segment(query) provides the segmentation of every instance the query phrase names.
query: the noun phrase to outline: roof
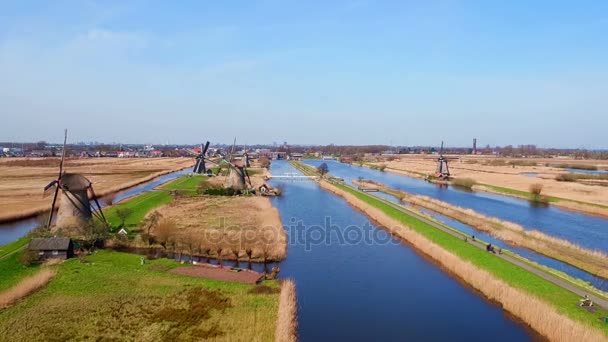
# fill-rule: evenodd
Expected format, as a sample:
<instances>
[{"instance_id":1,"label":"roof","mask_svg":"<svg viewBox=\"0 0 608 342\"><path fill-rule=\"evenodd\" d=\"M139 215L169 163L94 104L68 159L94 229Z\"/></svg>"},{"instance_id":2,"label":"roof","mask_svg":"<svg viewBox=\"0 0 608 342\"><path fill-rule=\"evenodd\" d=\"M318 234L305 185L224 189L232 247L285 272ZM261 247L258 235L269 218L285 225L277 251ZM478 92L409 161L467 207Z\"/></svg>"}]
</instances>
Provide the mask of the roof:
<instances>
[{"instance_id":1,"label":"roof","mask_svg":"<svg viewBox=\"0 0 608 342\"><path fill-rule=\"evenodd\" d=\"M35 238L30 241L28 249L31 250L68 250L70 243L70 238L58 238L54 237L52 238Z\"/></svg>"}]
</instances>

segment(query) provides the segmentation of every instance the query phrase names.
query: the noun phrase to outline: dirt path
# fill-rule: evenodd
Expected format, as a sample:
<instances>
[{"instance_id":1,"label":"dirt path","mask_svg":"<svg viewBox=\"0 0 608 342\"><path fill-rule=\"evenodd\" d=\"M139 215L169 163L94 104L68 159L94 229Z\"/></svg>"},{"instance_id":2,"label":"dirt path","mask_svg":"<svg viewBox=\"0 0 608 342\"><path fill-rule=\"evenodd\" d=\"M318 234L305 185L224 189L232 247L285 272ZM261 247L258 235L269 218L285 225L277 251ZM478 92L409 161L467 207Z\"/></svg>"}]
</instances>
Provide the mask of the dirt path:
<instances>
[{"instance_id":1,"label":"dirt path","mask_svg":"<svg viewBox=\"0 0 608 342\"><path fill-rule=\"evenodd\" d=\"M546 272L506 254L494 254L488 253L488 257L497 257L507 261L520 267L554 284L570 291L578 295L582 298L584 295L588 295L595 305L596 305L608 310L608 300L597 296L571 283L551 274ZM381 201L386 204L433 227L460 239L462 239L466 235L447 228L435 222L404 207L369 193L361 191L351 186L351 188L357 191ZM486 245L478 241L469 241L469 243L481 249L485 251Z\"/></svg>"},{"instance_id":2,"label":"dirt path","mask_svg":"<svg viewBox=\"0 0 608 342\"><path fill-rule=\"evenodd\" d=\"M187 267L179 267L171 270L170 272L176 274L199 277L224 281L245 283L252 284L256 284L262 277L263 274L249 270L234 271L229 267L224 267L202 264L197 266Z\"/></svg>"}]
</instances>

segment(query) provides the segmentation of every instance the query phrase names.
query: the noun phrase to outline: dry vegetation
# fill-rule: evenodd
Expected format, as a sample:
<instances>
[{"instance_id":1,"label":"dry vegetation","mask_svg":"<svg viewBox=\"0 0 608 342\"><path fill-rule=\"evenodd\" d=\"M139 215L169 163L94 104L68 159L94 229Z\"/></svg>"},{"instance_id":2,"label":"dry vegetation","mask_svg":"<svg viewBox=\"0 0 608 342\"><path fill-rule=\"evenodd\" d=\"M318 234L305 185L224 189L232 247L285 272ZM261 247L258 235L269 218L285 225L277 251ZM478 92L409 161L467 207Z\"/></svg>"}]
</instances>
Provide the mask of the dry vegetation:
<instances>
[{"instance_id":1,"label":"dry vegetation","mask_svg":"<svg viewBox=\"0 0 608 342\"><path fill-rule=\"evenodd\" d=\"M55 275L55 271L50 269L43 269L35 274L26 278L11 288L0 293L0 309L4 308L22 299L45 286L51 279Z\"/></svg>"},{"instance_id":2,"label":"dry vegetation","mask_svg":"<svg viewBox=\"0 0 608 342\"><path fill-rule=\"evenodd\" d=\"M297 301L295 284L292 280L289 279L282 281L279 302L278 318L275 339L278 342L293 342L297 341Z\"/></svg>"},{"instance_id":3,"label":"dry vegetation","mask_svg":"<svg viewBox=\"0 0 608 342\"><path fill-rule=\"evenodd\" d=\"M159 243L168 249L187 254L221 259L257 261L282 260L286 254L286 235L281 222L278 210L272 206L268 198L262 197L249 197L201 196L203 197L176 198L174 202L157 210L162 218L158 225L152 229L152 234Z\"/></svg>"},{"instance_id":4,"label":"dry vegetation","mask_svg":"<svg viewBox=\"0 0 608 342\"><path fill-rule=\"evenodd\" d=\"M536 230L529 230L517 224L481 214L473 210L456 206L425 196L413 195L406 192L389 188L377 182L361 181L354 181L354 183L363 185L372 184L382 191L397 197L403 201L413 205L422 207L459 221L487 233L512 245L526 248L567 263L602 277L608 278L608 255L600 251L585 249L566 240L557 238Z\"/></svg>"},{"instance_id":5,"label":"dry vegetation","mask_svg":"<svg viewBox=\"0 0 608 342\"><path fill-rule=\"evenodd\" d=\"M600 177L575 176L578 182L564 182L556 180L557 176L564 173L564 169L556 166L565 166L556 164L557 159L503 159L487 156L453 156L461 159L450 162L450 171L455 178L470 178L481 184L485 184L528 192L531 185L537 183L543 185L543 191L546 195L583 203L561 201L552 204L575 210L583 211L600 215L608 216L608 209L595 206L593 204L608 206L608 186L597 186L605 181ZM402 155L390 161L379 161L369 165L374 166L386 165L386 171L396 172L415 177L424 178L424 174L432 174L436 167L436 156L426 155ZM559 160L565 165L588 169L599 168L608 168L608 164L604 161L590 160ZM524 173L537 173L536 177L525 176ZM482 187L475 186L475 188L486 190Z\"/></svg>"},{"instance_id":6,"label":"dry vegetation","mask_svg":"<svg viewBox=\"0 0 608 342\"><path fill-rule=\"evenodd\" d=\"M599 331L559 313L553 306L536 297L521 290L513 287L489 273L455 255L434 243L421 234L393 219L379 209L359 199L355 196L326 182L321 182L321 187L342 197L353 206L364 213L377 222L384 228L408 242L420 251L433 259L446 269L461 278L468 284L481 292L487 297L502 304L503 308L524 320L534 329L551 340L562 341L605 341L607 336Z\"/></svg>"},{"instance_id":7,"label":"dry vegetation","mask_svg":"<svg viewBox=\"0 0 608 342\"><path fill-rule=\"evenodd\" d=\"M26 217L38 214L48 210L50 206L51 198L42 198L43 187L57 177L59 160L55 158L32 159L24 158L2 158L0 162L0 222ZM93 182L97 195L102 196L148 181L160 175L193 165L193 159L187 158L135 158L131 159L115 158L91 158L89 159L75 159L66 161L64 170L67 172L83 174Z\"/></svg>"}]
</instances>

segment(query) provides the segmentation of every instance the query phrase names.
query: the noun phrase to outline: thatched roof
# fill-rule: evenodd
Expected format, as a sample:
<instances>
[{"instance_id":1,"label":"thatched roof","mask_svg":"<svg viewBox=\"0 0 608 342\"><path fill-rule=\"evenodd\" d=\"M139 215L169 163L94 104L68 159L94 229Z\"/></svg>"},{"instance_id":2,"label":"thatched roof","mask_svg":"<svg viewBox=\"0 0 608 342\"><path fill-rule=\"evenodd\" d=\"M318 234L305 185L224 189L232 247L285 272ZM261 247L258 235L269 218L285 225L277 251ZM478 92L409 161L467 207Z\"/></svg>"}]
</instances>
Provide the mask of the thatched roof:
<instances>
[{"instance_id":1,"label":"thatched roof","mask_svg":"<svg viewBox=\"0 0 608 342\"><path fill-rule=\"evenodd\" d=\"M52 238L35 238L30 241L28 248L30 250L38 250L36 251L45 250L69 250L70 240L69 238L58 238L54 237Z\"/></svg>"},{"instance_id":2,"label":"thatched roof","mask_svg":"<svg viewBox=\"0 0 608 342\"><path fill-rule=\"evenodd\" d=\"M63 189L73 191L80 191L85 190L90 187L91 183L88 179L80 174L65 173L61 177L61 185Z\"/></svg>"}]
</instances>

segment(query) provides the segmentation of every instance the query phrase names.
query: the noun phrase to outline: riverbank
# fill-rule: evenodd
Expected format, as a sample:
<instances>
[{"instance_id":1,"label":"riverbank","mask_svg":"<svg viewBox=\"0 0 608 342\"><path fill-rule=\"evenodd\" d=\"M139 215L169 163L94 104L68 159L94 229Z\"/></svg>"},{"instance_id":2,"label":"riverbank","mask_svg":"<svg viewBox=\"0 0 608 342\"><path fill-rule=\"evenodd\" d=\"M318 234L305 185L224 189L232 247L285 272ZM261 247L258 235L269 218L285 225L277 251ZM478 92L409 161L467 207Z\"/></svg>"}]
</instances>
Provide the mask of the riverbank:
<instances>
[{"instance_id":1,"label":"riverbank","mask_svg":"<svg viewBox=\"0 0 608 342\"><path fill-rule=\"evenodd\" d=\"M531 272L462 240L408 215L384 202L369 195L357 191L342 184L333 184L326 181L320 181L322 187L346 199L348 203L381 224L388 231L407 242L424 254L430 257L446 269L491 299L501 304L503 308L528 323L537 331L552 340L570 340L603 341L608 337L608 327L599 319L606 315L607 311L587 312L577 306L579 296ZM306 173L314 172L314 168L294 163L295 167Z\"/></svg>"},{"instance_id":2,"label":"riverbank","mask_svg":"<svg viewBox=\"0 0 608 342\"><path fill-rule=\"evenodd\" d=\"M90 158L92 159L72 160L67 162L65 167L68 172L83 174L93 182L97 197L102 197L125 190L150 181L161 176L190 167L194 162L189 158L160 158L138 159L106 158ZM41 215L49 210L51 199L47 198L43 199L41 194L44 186L57 177L58 166L48 164L51 160L41 159L31 160L12 159L8 161L40 162L46 163L39 165L33 164L7 166L7 161L0 162L0 219L0 223L6 223Z\"/></svg>"},{"instance_id":3,"label":"riverbank","mask_svg":"<svg viewBox=\"0 0 608 342\"><path fill-rule=\"evenodd\" d=\"M608 336L608 329L599 319L598 315L590 314L576 306L580 297L556 286L535 275L522 270L454 238L431 231L423 224L414 222L393 211L393 215L389 215L390 208L379 209L382 205L370 198L361 199L364 195L355 194L322 180L321 187L338 195L382 225L386 229L403 239L489 298L498 302L507 310L531 325L535 330L550 339L557 340L604 341ZM402 221L410 221L408 226Z\"/></svg>"},{"instance_id":4,"label":"riverbank","mask_svg":"<svg viewBox=\"0 0 608 342\"><path fill-rule=\"evenodd\" d=\"M419 206L432 211L451 218L480 230L504 241L513 246L520 246L571 265L604 278L608 278L608 255L600 251L587 250L568 241L550 236L540 231L527 229L518 224L483 215L472 210L452 205L448 203L424 196L414 195L401 190L389 188L384 184L366 180L354 180L353 184L365 187L373 187L382 192L386 193L414 206Z\"/></svg>"}]
</instances>

